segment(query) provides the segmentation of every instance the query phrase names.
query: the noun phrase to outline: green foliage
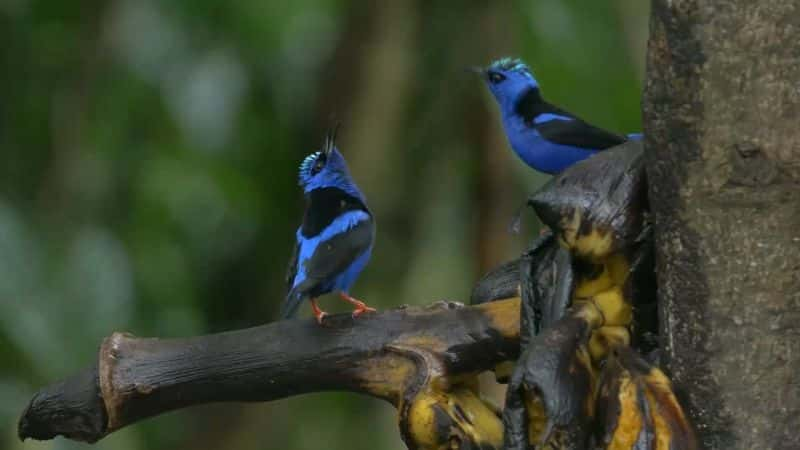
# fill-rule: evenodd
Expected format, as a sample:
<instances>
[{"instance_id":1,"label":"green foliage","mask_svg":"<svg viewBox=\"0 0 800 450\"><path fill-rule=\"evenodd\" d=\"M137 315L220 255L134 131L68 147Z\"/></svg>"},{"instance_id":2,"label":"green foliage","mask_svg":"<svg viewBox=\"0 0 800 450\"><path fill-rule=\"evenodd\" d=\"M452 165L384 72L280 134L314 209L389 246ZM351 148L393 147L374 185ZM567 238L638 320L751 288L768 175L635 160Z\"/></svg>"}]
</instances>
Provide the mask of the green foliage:
<instances>
[{"instance_id":1,"label":"green foliage","mask_svg":"<svg viewBox=\"0 0 800 450\"><path fill-rule=\"evenodd\" d=\"M516 162L500 132L498 116L482 86L461 69L507 55L522 56L534 69L549 99L596 123L624 133L639 130L639 96L647 6L636 0L591 3L574 1L484 2L381 2L310 0L287 2L243 2L120 0L65 3L30 0L0 0L0 243L0 448L33 448L15 441L15 420L35 389L93 362L100 339L117 329L148 336L182 336L255 325L275 319L284 293L283 275L303 206L295 171L303 156L317 149L334 115L343 122L341 147L378 218L378 236L374 258L352 293L380 307L447 299L465 300L477 275L493 264L515 256L536 227L529 223L520 237L505 233L511 217L528 192L544 180ZM122 450L171 448L402 448L388 405L346 394L324 394L260 405L215 405L169 414L116 433L97 446ZM81 446L59 439L36 448L77 448ZM332 298L322 304L333 312L348 309Z\"/></svg>"}]
</instances>

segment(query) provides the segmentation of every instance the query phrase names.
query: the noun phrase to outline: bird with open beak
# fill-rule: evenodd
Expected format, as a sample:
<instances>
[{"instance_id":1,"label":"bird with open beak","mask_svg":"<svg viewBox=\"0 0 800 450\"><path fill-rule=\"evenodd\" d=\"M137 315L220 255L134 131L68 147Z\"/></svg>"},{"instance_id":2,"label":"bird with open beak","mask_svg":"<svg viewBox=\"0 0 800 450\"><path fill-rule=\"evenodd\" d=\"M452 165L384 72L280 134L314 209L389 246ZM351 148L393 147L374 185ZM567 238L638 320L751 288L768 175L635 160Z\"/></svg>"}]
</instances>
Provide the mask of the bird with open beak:
<instances>
[{"instance_id":1,"label":"bird with open beak","mask_svg":"<svg viewBox=\"0 0 800 450\"><path fill-rule=\"evenodd\" d=\"M283 310L283 318L293 317L304 298L309 298L316 321L321 324L326 313L319 308L316 298L327 293L338 292L341 298L355 306L352 315L356 317L365 312L376 311L362 302L349 296L349 290L369 261L375 236L375 222L364 197L351 177L344 158L335 145L335 129L328 133L322 150L314 153L305 158L299 169L299 182L304 191L306 207L302 225L297 229L295 250L289 265L287 276L288 291Z\"/></svg>"}]
</instances>

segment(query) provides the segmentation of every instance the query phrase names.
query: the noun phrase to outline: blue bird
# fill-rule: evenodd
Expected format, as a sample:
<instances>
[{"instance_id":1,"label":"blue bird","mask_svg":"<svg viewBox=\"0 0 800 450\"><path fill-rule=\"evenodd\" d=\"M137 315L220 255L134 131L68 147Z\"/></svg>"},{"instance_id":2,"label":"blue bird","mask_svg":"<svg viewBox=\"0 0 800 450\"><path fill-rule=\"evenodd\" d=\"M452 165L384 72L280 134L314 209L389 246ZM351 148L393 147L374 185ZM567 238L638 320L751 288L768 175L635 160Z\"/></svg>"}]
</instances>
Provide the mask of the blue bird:
<instances>
[{"instance_id":1,"label":"blue bird","mask_svg":"<svg viewBox=\"0 0 800 450\"><path fill-rule=\"evenodd\" d=\"M376 310L349 296L349 290L368 262L373 246L376 225L364 197L350 176L345 160L336 147L335 130L328 133L322 150L314 153L305 158L299 169L299 184L303 188L306 201L306 207L302 224L296 232L296 247L288 268L287 279L288 290L282 314L284 318L292 317L304 299L309 298L315 318L321 324L325 314L317 304L317 297L330 292L338 291L342 299L354 305L353 317Z\"/></svg>"},{"instance_id":2,"label":"blue bird","mask_svg":"<svg viewBox=\"0 0 800 450\"><path fill-rule=\"evenodd\" d=\"M550 174L558 173L573 164L588 157L597 152L620 144L630 139L641 139L641 134L633 134L626 137L592 126L574 115L547 102L542 98L539 85L528 66L518 59L504 58L494 62L485 68L475 68L475 72L480 73L499 105L503 124L509 143L516 154L529 166L539 171Z\"/></svg>"}]
</instances>

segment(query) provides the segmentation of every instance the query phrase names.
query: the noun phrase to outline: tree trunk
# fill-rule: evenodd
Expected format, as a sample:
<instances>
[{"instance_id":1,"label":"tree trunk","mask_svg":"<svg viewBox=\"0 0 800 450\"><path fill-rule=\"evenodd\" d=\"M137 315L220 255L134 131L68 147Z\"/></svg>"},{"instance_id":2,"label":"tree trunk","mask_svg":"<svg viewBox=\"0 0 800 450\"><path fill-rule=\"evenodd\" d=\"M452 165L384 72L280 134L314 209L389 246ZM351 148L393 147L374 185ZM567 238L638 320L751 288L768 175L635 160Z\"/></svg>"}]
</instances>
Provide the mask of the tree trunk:
<instances>
[{"instance_id":1,"label":"tree trunk","mask_svg":"<svg viewBox=\"0 0 800 450\"><path fill-rule=\"evenodd\" d=\"M647 81L643 100L650 196L655 222L663 360L706 448L800 448L800 381L800 130L800 4L795 0L754 1L750 0L653 0Z\"/></svg>"}]
</instances>

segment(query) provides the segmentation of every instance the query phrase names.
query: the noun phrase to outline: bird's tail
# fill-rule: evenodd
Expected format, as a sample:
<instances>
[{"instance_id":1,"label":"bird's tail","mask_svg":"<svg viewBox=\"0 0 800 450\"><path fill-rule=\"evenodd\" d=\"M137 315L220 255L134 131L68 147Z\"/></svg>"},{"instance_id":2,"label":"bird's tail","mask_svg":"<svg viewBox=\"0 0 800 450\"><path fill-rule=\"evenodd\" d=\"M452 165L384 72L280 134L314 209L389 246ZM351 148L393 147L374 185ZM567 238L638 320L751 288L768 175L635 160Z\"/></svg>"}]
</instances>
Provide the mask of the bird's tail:
<instances>
[{"instance_id":1,"label":"bird's tail","mask_svg":"<svg viewBox=\"0 0 800 450\"><path fill-rule=\"evenodd\" d=\"M643 140L644 137L642 133L631 133L626 136L631 140Z\"/></svg>"},{"instance_id":2,"label":"bird's tail","mask_svg":"<svg viewBox=\"0 0 800 450\"><path fill-rule=\"evenodd\" d=\"M305 296L300 290L294 288L287 294L281 313L282 319L288 319L293 317L296 313Z\"/></svg>"}]
</instances>

